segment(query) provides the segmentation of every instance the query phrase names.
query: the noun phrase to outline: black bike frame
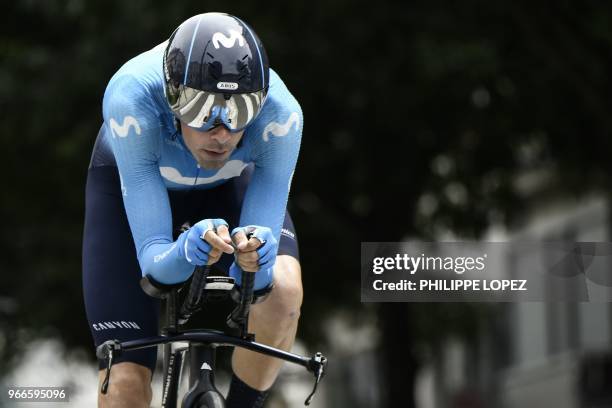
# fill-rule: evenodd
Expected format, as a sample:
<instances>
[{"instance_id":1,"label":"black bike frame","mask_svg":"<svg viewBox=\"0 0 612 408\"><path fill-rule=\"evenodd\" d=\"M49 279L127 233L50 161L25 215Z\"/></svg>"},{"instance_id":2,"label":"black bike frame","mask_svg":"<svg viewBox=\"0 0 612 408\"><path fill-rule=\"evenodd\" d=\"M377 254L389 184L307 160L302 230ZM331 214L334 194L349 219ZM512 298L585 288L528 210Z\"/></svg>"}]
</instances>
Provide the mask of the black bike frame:
<instances>
[{"instance_id":1,"label":"black bike frame","mask_svg":"<svg viewBox=\"0 0 612 408\"><path fill-rule=\"evenodd\" d=\"M115 340L107 341L97 348L98 358L108 360L106 377L101 389L103 395L107 391L114 357L122 352L161 345L164 351L164 385L162 399L162 408L177 408L178 387L185 358L185 352L189 353L190 388L182 402L182 408L193 408L203 393L212 390L218 392L214 383L215 351L218 346L239 347L303 366L315 375L315 384L312 392L304 403L308 406L323 375L327 360L320 352L309 358L274 348L254 341L254 335L247 333L249 309L253 296L254 273L243 273L243 286L239 303L228 319L228 325L239 330L240 336L229 335L221 331L205 329L201 330L183 331L179 330L179 321L182 325L201 305L208 268L198 268L194 274L187 298L179 312L177 306L177 288L163 294L166 301L166 325L160 335L141 339L122 342ZM181 347L173 349L172 345L179 342L189 344L189 347ZM144 290L151 295L153 289L149 287Z\"/></svg>"}]
</instances>

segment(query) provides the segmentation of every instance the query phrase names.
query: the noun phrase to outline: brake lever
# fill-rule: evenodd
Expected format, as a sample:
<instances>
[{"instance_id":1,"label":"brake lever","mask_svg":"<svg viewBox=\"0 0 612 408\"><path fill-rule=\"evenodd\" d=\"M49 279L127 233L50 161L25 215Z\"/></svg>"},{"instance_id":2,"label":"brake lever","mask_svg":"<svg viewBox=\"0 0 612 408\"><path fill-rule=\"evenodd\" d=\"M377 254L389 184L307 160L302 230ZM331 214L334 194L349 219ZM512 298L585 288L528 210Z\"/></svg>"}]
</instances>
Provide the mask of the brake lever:
<instances>
[{"instance_id":1,"label":"brake lever","mask_svg":"<svg viewBox=\"0 0 612 408\"><path fill-rule=\"evenodd\" d=\"M108 364L106 369L105 378L101 387L101 393L106 394L108 389L110 380L110 376L114 358L116 351L118 355L121 350L121 346L119 341L115 340L109 340L100 345L96 351L97 357L100 359L108 359Z\"/></svg>"},{"instance_id":2,"label":"brake lever","mask_svg":"<svg viewBox=\"0 0 612 408\"><path fill-rule=\"evenodd\" d=\"M317 390L319 384L323 377L325 372L325 368L327 364L327 358L319 352L317 352L314 357L312 357L309 363L309 368L313 373L315 377L315 381L313 389L311 393L307 398L304 403L307 406L309 406Z\"/></svg>"}]
</instances>

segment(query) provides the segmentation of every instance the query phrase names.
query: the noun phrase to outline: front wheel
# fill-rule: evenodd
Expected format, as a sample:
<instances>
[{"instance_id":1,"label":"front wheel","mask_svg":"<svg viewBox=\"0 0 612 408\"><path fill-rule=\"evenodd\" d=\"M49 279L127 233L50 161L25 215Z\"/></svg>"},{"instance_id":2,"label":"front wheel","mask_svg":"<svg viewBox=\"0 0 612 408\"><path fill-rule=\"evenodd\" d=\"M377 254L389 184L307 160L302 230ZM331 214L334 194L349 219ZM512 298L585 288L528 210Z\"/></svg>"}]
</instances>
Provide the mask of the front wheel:
<instances>
[{"instance_id":1,"label":"front wheel","mask_svg":"<svg viewBox=\"0 0 612 408\"><path fill-rule=\"evenodd\" d=\"M215 391L208 391L198 399L196 407L201 408L225 408L225 401L221 394Z\"/></svg>"}]
</instances>

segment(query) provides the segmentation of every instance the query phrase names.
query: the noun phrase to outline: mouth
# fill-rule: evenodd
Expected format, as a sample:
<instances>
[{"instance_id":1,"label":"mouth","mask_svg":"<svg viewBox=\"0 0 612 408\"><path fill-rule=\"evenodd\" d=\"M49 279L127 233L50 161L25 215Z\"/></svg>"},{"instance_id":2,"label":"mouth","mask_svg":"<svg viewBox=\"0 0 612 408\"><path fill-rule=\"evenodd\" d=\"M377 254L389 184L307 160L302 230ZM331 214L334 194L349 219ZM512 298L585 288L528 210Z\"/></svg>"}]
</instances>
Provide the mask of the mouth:
<instances>
[{"instance_id":1,"label":"mouth","mask_svg":"<svg viewBox=\"0 0 612 408\"><path fill-rule=\"evenodd\" d=\"M205 149L202 149L200 150L209 156L214 158L218 158L223 156L228 152L224 150L222 151Z\"/></svg>"}]
</instances>

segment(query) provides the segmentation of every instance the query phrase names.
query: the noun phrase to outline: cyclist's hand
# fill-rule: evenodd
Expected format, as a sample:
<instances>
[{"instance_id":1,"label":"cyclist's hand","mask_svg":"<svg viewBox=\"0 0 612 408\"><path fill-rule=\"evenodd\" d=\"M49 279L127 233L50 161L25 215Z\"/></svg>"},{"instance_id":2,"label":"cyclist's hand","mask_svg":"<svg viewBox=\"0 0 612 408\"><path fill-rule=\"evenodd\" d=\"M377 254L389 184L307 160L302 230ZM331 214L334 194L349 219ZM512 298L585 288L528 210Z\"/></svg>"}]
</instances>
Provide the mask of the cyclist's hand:
<instances>
[{"instance_id":1,"label":"cyclist's hand","mask_svg":"<svg viewBox=\"0 0 612 408\"><path fill-rule=\"evenodd\" d=\"M221 219L206 219L197 223L181 235L178 240L179 246L179 252L191 265L211 265L217 262L223 253L233 254L234 249L231 245L232 241L229 235L228 223Z\"/></svg>"},{"instance_id":2,"label":"cyclist's hand","mask_svg":"<svg viewBox=\"0 0 612 408\"><path fill-rule=\"evenodd\" d=\"M278 243L270 228L259 226L250 225L250 226L235 228L232 232L232 239L236 247L236 255L235 253L236 262L243 271L255 272L261 269L271 268L274 264L278 248Z\"/></svg>"}]
</instances>

